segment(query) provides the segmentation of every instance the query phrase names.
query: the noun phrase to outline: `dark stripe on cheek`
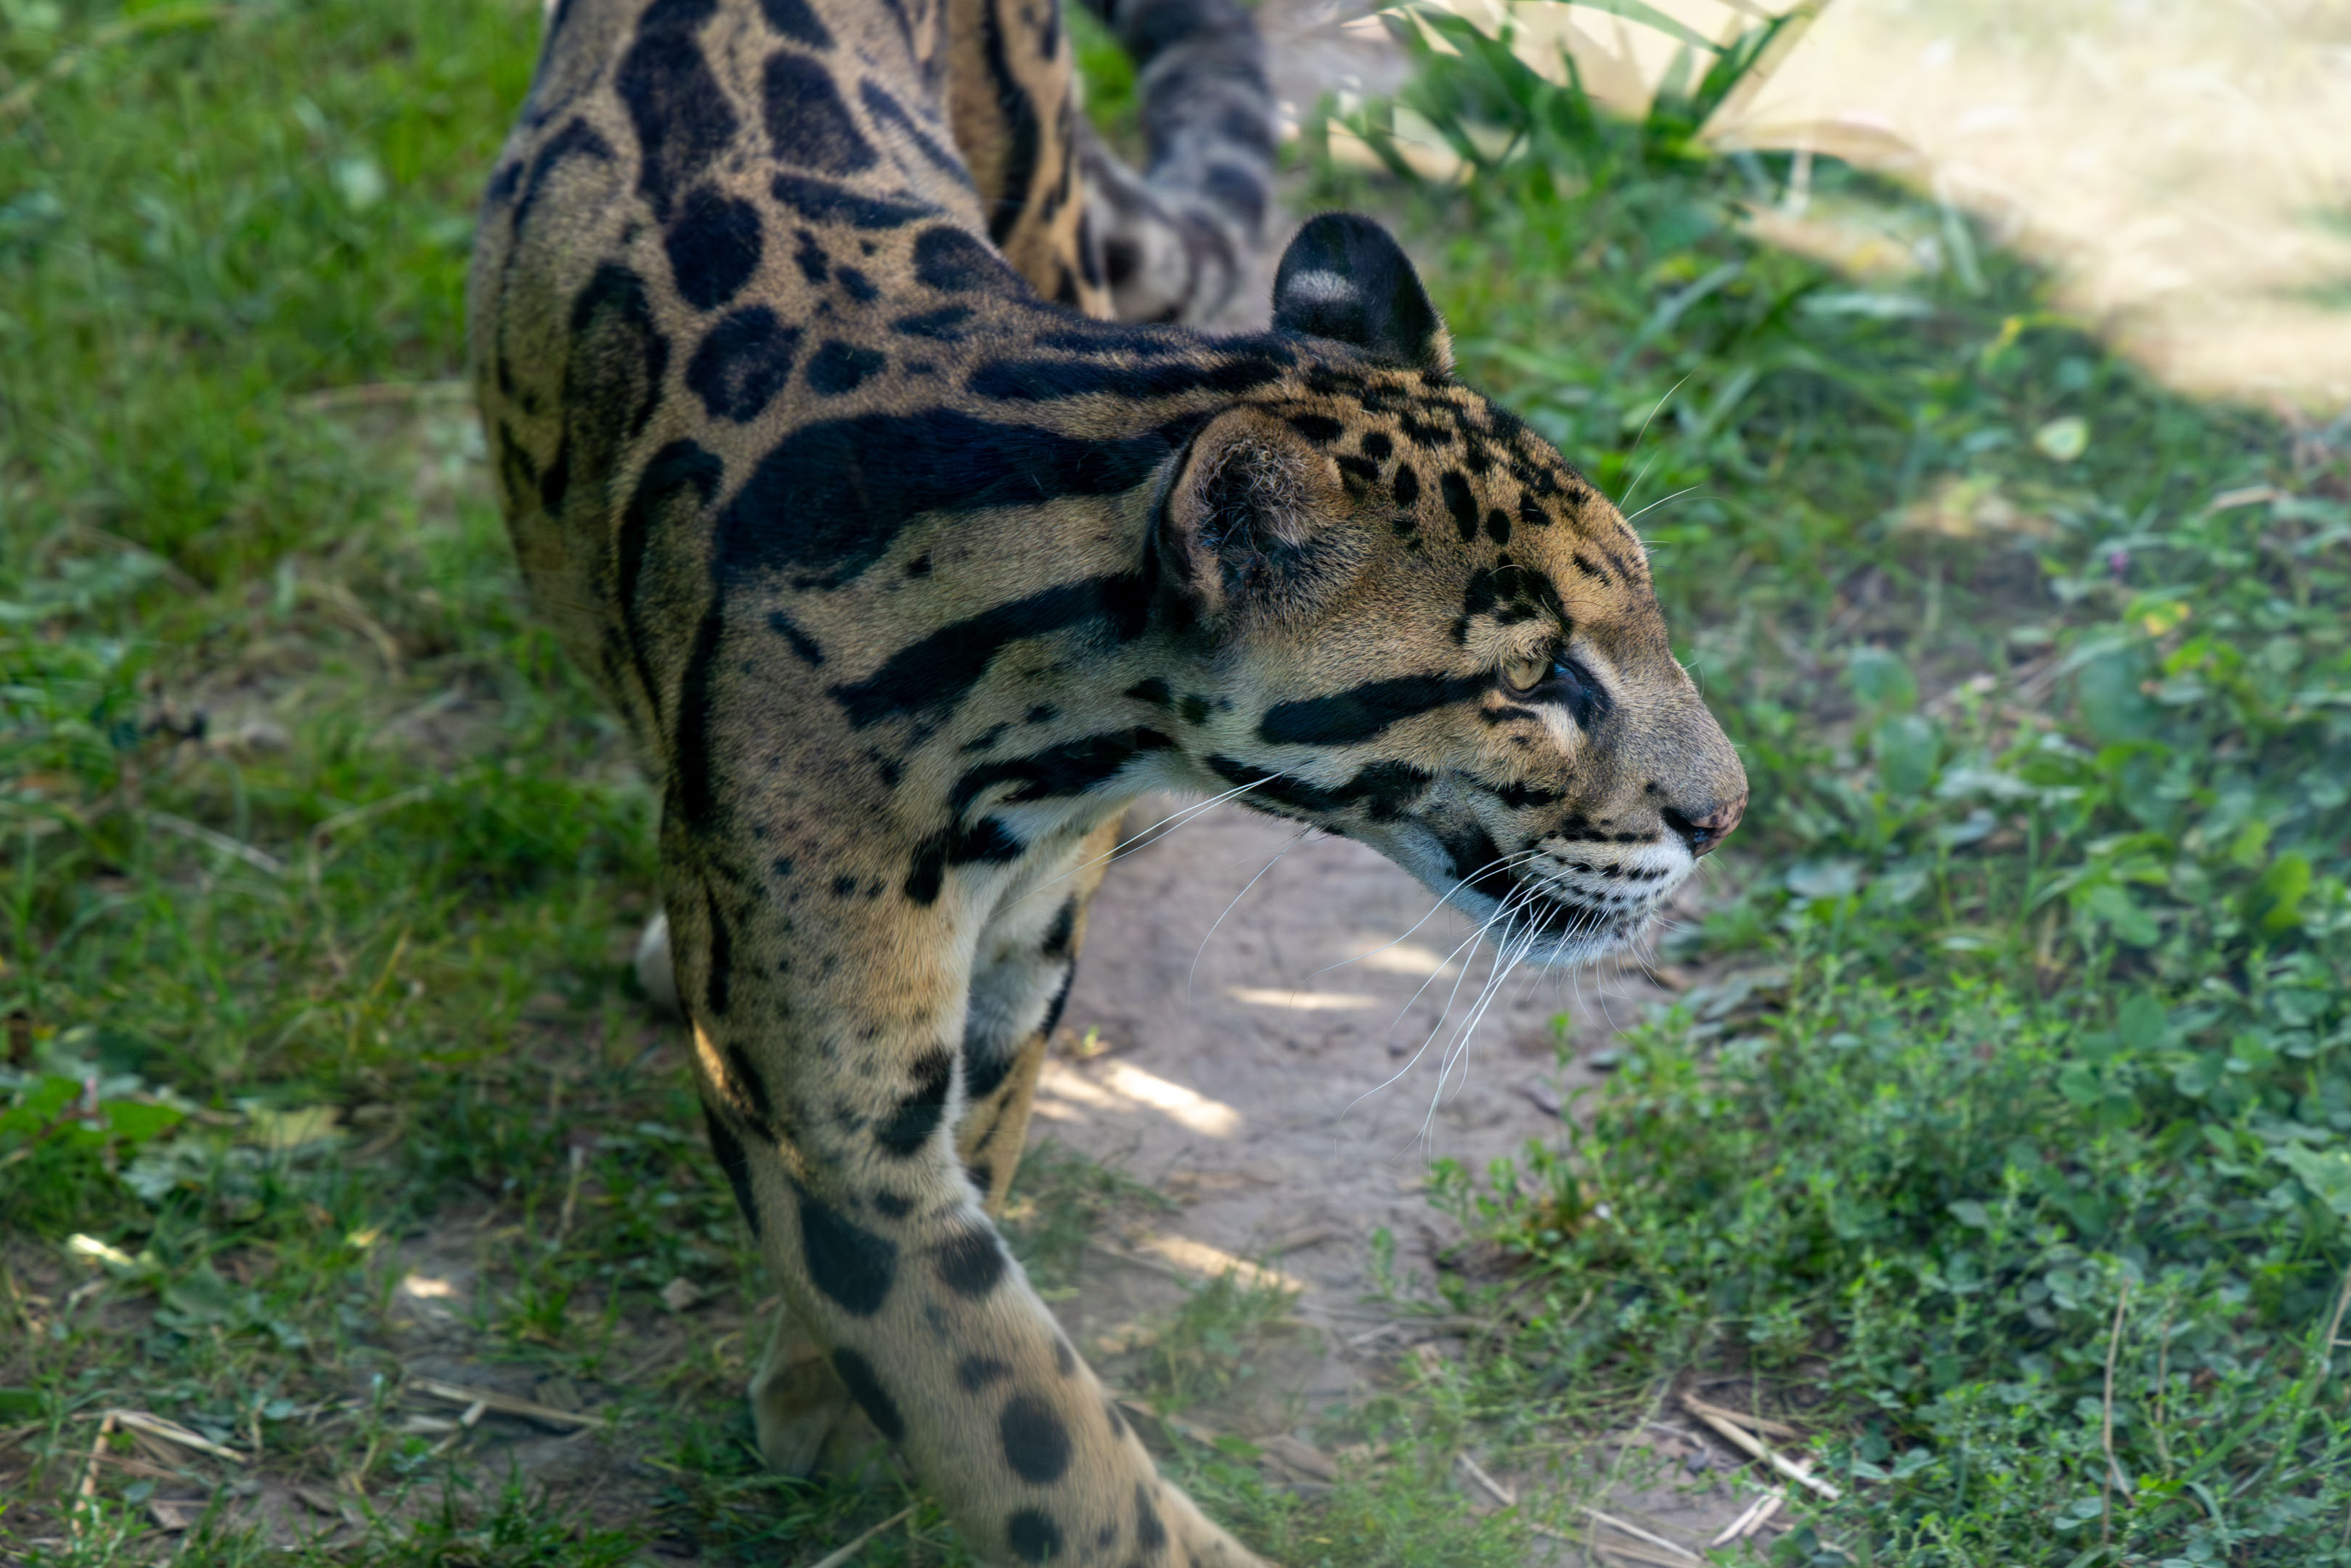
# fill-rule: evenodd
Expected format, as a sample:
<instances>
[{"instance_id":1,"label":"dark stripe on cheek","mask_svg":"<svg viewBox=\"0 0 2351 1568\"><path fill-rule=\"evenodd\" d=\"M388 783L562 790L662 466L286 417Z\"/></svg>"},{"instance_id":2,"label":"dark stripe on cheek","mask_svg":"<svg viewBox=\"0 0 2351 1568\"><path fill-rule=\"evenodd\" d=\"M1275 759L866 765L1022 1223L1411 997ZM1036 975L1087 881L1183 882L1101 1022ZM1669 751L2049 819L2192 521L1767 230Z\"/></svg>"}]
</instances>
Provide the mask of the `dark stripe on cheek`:
<instances>
[{"instance_id":1,"label":"dark stripe on cheek","mask_svg":"<svg viewBox=\"0 0 2351 1568\"><path fill-rule=\"evenodd\" d=\"M1278 704L1268 711L1258 728L1261 739L1277 744L1351 745L1372 740L1395 724L1476 695L1491 685L1490 677L1479 674L1462 676L1426 675L1408 676L1365 684L1344 692L1302 701Z\"/></svg>"},{"instance_id":2,"label":"dark stripe on cheek","mask_svg":"<svg viewBox=\"0 0 2351 1568\"><path fill-rule=\"evenodd\" d=\"M844 1311L860 1317L871 1316L880 1309L893 1284L898 1249L894 1241L860 1228L803 1189L798 1192L803 1260L812 1284Z\"/></svg>"},{"instance_id":3,"label":"dark stripe on cheek","mask_svg":"<svg viewBox=\"0 0 2351 1568\"><path fill-rule=\"evenodd\" d=\"M1340 787L1325 788L1270 774L1218 754L1205 759L1208 768L1231 784L1255 786L1241 800L1246 807L1268 803L1308 814L1327 816L1363 803L1373 821L1390 821L1402 817L1433 781L1435 776L1403 761L1389 761L1369 765Z\"/></svg>"}]
</instances>

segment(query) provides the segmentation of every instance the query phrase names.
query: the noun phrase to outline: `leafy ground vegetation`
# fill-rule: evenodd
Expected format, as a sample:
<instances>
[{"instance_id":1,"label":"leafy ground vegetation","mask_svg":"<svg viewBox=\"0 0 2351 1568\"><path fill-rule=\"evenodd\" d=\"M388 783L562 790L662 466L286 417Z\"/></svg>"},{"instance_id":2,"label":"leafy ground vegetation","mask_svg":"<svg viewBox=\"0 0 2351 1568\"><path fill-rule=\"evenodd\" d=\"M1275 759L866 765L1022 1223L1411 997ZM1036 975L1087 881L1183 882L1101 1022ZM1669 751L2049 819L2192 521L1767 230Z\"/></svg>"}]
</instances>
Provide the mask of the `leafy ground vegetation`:
<instances>
[{"instance_id":1,"label":"leafy ground vegetation","mask_svg":"<svg viewBox=\"0 0 2351 1568\"><path fill-rule=\"evenodd\" d=\"M1467 26L1446 19L1405 101L1468 162L1462 190L1430 202L1450 218L1442 290L1468 368L1593 470L1650 538L1669 612L1756 785L1748 827L1705 915L1666 951L1733 960L1739 974L1635 1034L1616 1073L1550 1147L1492 1173L1449 1172L1450 1199L1520 1261L1495 1295L1456 1294L1515 1323L1464 1396L1534 1437L1556 1406L1613 1385L1636 1407L1692 1370L1742 1373L1742 1399L1802 1417L1844 1495L1779 1544L1782 1562L2320 1563L2351 1560L2351 1449L2342 1331L2351 1214L2351 831L2346 431L2194 406L2155 388L2046 305L2043 283L1938 212L1898 209L1849 173L1814 172L1813 208L1874 211L1912 264L1865 287L1739 236L1741 207L1788 208L1791 161L1698 158L1685 140L1748 57L1682 76L1643 125L1611 125ZM1396 117L1376 109L1353 121L1376 148Z\"/></svg>"},{"instance_id":2,"label":"leafy ground vegetation","mask_svg":"<svg viewBox=\"0 0 2351 1568\"><path fill-rule=\"evenodd\" d=\"M1380 207L1416 236L1473 378L1500 392L1640 517L1677 630L1756 781L1750 821L1666 956L1711 980L1632 1036L1608 1084L1511 1167L1444 1173L1439 1196L1498 1246L1427 1304L1485 1327L1466 1357L1408 1360L1374 1403L1333 1419L1338 1479L1311 1496L1271 1483L1249 1446L1173 1439L1169 1461L1207 1502L1289 1564L1514 1563L1532 1544L1518 1511L1473 1519L1447 1479L1461 1446L1573 1501L1593 1447L1692 1382L1796 1425L1842 1500L1799 1499L1770 1553L1782 1563L2317 1564L2351 1562L2351 1362L2336 1342L2351 1225L2351 442L2343 430L2190 404L2149 385L2046 303L2045 284L1947 215L1821 164L1808 200L1879 224L1910 268L1862 283L1745 236L1741 206L1784 210L1803 182L1785 160L1700 157L1687 137L1746 58L1686 79L1643 124L1614 124L1457 27L1406 98L1468 161L1447 188L1320 172L1318 197ZM523 612L460 387L460 287L474 195L529 72L538 6L438 1L130 5L0 2L0 1552L34 1563L623 1564L649 1554L809 1563L910 1503L862 1562L967 1561L912 1493L785 1484L758 1473L737 1391L758 1335L758 1270L696 1135L674 1042L646 1022L623 960L651 897L651 800L609 721ZM1279 1306L1229 1284L1198 1293L1162 1332L1129 1386L1170 1414L1242 1369ZM1050 1154L1024 1175L1017 1240L1048 1288L1063 1288L1092 1228L1143 1199L1109 1172ZM425 1387L457 1365L540 1414L477 1416Z\"/></svg>"}]
</instances>

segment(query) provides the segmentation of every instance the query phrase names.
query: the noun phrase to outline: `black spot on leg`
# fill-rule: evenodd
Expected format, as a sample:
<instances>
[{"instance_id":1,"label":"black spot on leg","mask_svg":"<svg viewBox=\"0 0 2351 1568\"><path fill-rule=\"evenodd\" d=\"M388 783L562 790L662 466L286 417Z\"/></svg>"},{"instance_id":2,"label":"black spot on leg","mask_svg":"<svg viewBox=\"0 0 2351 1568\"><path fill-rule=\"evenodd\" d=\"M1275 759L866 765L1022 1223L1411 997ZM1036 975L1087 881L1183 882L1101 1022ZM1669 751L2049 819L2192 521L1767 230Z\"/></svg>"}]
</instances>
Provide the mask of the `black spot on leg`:
<instances>
[{"instance_id":1,"label":"black spot on leg","mask_svg":"<svg viewBox=\"0 0 2351 1568\"><path fill-rule=\"evenodd\" d=\"M705 1102L704 1107L709 1139L715 1155L729 1184L738 1207L755 1239L762 1235L762 1219L754 1199L747 1151L719 1112Z\"/></svg>"},{"instance_id":2,"label":"black spot on leg","mask_svg":"<svg viewBox=\"0 0 2351 1568\"><path fill-rule=\"evenodd\" d=\"M1138 1482L1135 1490L1137 1542L1146 1558L1163 1548L1167 1542L1167 1531L1154 1505L1147 1482Z\"/></svg>"},{"instance_id":3,"label":"black spot on leg","mask_svg":"<svg viewBox=\"0 0 2351 1568\"><path fill-rule=\"evenodd\" d=\"M779 323L770 308L758 304L733 311L720 320L705 338L687 367L686 382L712 416L744 423L757 417L786 385L792 367L800 329Z\"/></svg>"},{"instance_id":4,"label":"black spot on leg","mask_svg":"<svg viewBox=\"0 0 2351 1568\"><path fill-rule=\"evenodd\" d=\"M1393 441L1384 432L1374 430L1364 433L1360 438L1359 448L1364 455L1376 462L1384 462L1394 453Z\"/></svg>"},{"instance_id":5,"label":"black spot on leg","mask_svg":"<svg viewBox=\"0 0 2351 1568\"><path fill-rule=\"evenodd\" d=\"M766 62L763 87L763 113L772 149L778 160L823 173L848 176L872 167L877 156L838 93L832 71L820 62L792 51L779 51Z\"/></svg>"},{"instance_id":6,"label":"black spot on leg","mask_svg":"<svg viewBox=\"0 0 2351 1568\"><path fill-rule=\"evenodd\" d=\"M1024 1508L1011 1514L1006 1524L1007 1541L1016 1555L1026 1562L1041 1563L1060 1558L1063 1541L1062 1532L1051 1517L1038 1508Z\"/></svg>"},{"instance_id":7,"label":"black spot on leg","mask_svg":"<svg viewBox=\"0 0 2351 1568\"><path fill-rule=\"evenodd\" d=\"M901 1195L886 1192L879 1192L872 1197L874 1209L887 1219L903 1219L912 1213L914 1207L914 1200Z\"/></svg>"},{"instance_id":8,"label":"black spot on leg","mask_svg":"<svg viewBox=\"0 0 2351 1568\"><path fill-rule=\"evenodd\" d=\"M933 1249L937 1271L944 1284L967 1299L983 1299L998 1286L1006 1271L1007 1260L995 1231L984 1226L973 1226Z\"/></svg>"},{"instance_id":9,"label":"black spot on leg","mask_svg":"<svg viewBox=\"0 0 2351 1568\"><path fill-rule=\"evenodd\" d=\"M570 158L582 157L609 164L616 156L611 145L582 119L573 119L540 146L522 182L512 221L516 233L523 231L551 175Z\"/></svg>"},{"instance_id":10,"label":"black spot on leg","mask_svg":"<svg viewBox=\"0 0 2351 1568\"><path fill-rule=\"evenodd\" d=\"M1400 507L1409 508L1416 506L1420 493L1420 481L1417 473L1409 463L1400 463L1391 483L1392 491L1396 503Z\"/></svg>"},{"instance_id":11,"label":"black spot on leg","mask_svg":"<svg viewBox=\"0 0 2351 1568\"><path fill-rule=\"evenodd\" d=\"M1033 1486L1051 1485L1068 1471L1073 1445L1067 1427L1046 1401L1033 1395L1020 1393L1008 1402L999 1416L999 1435L1007 1462L1017 1475Z\"/></svg>"},{"instance_id":12,"label":"black spot on leg","mask_svg":"<svg viewBox=\"0 0 2351 1568\"><path fill-rule=\"evenodd\" d=\"M1489 537L1497 546L1508 546L1511 536L1511 525L1509 517L1500 507L1489 509L1486 520L1486 530Z\"/></svg>"},{"instance_id":13,"label":"black spot on leg","mask_svg":"<svg viewBox=\"0 0 2351 1568\"><path fill-rule=\"evenodd\" d=\"M875 1129L875 1139L885 1153L898 1158L911 1158L924 1149L942 1121L953 1075L953 1059L945 1050L937 1050L925 1054L913 1067L916 1089Z\"/></svg>"},{"instance_id":14,"label":"black spot on leg","mask_svg":"<svg viewBox=\"0 0 2351 1568\"><path fill-rule=\"evenodd\" d=\"M956 1367L957 1383L966 1392L977 1392L996 1383L1009 1379L1013 1370L1009 1364L993 1357L975 1355L963 1359Z\"/></svg>"},{"instance_id":15,"label":"black spot on leg","mask_svg":"<svg viewBox=\"0 0 2351 1568\"><path fill-rule=\"evenodd\" d=\"M885 1439L897 1443L904 1436L904 1423L901 1413L883 1386L873 1367L863 1356L852 1349L843 1348L833 1351L831 1361L846 1389Z\"/></svg>"},{"instance_id":16,"label":"black spot on leg","mask_svg":"<svg viewBox=\"0 0 2351 1568\"><path fill-rule=\"evenodd\" d=\"M854 1224L803 1188L798 1194L803 1258L812 1284L852 1316L871 1316L880 1309L894 1281L898 1249L895 1243Z\"/></svg>"}]
</instances>

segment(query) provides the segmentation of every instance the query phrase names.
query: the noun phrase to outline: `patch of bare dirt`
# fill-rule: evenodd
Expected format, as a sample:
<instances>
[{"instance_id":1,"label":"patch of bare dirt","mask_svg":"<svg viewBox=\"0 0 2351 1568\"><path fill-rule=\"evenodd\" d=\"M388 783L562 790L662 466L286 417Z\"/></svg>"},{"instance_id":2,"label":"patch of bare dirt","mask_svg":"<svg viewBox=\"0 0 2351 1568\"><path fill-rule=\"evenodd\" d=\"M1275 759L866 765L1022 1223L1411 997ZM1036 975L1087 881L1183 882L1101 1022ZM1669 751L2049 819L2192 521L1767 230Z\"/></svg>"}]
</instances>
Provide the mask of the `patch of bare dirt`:
<instances>
[{"instance_id":1,"label":"patch of bare dirt","mask_svg":"<svg viewBox=\"0 0 2351 1568\"><path fill-rule=\"evenodd\" d=\"M1245 1385L1195 1412L1198 1420L1257 1441L1311 1441L1312 1421L1398 1379L1406 1358L1459 1353L1447 1325L1395 1313L1374 1299L1373 1236L1388 1231L1403 1283L1419 1291L1465 1239L1423 1193L1427 1161L1448 1156L1476 1171L1558 1132L1561 1104L1601 1078L1614 1033L1690 977L1626 966L1590 972L1520 971L1487 997L1493 956L1464 919L1372 850L1224 807L1130 853L1097 894L1061 1044L1042 1079L1033 1132L1121 1167L1173 1205L1090 1250L1075 1298L1059 1305L1067 1328L1113 1383L1187 1288L1239 1264L1241 1280L1293 1287L1301 1330L1270 1344ZM1611 1504L1651 1527L1702 1542L1741 1511L1750 1494L1724 1479L1736 1455L1670 1416L1615 1443L1631 1449Z\"/></svg>"}]
</instances>

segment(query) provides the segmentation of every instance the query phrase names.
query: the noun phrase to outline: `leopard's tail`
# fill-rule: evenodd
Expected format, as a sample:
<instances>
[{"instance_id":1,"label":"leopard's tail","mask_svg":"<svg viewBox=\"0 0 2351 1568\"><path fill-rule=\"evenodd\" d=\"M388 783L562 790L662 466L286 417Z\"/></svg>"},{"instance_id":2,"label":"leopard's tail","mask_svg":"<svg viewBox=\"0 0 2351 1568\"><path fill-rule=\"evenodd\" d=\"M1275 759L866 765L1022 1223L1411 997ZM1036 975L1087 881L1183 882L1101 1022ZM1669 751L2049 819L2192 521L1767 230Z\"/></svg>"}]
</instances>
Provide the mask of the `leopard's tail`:
<instances>
[{"instance_id":1,"label":"leopard's tail","mask_svg":"<svg viewBox=\"0 0 2351 1568\"><path fill-rule=\"evenodd\" d=\"M1272 206L1276 111L1256 23L1238 0L1084 0L1114 33L1135 64L1148 160L1141 173L1126 166L1087 129L1079 133L1090 266L1109 289L1119 319L1176 321L1198 326L1238 324L1233 313L1257 302L1243 293L1256 279Z\"/></svg>"}]
</instances>

